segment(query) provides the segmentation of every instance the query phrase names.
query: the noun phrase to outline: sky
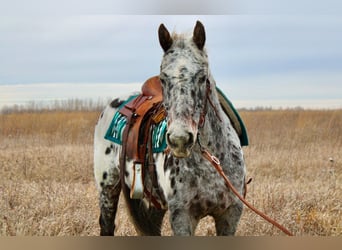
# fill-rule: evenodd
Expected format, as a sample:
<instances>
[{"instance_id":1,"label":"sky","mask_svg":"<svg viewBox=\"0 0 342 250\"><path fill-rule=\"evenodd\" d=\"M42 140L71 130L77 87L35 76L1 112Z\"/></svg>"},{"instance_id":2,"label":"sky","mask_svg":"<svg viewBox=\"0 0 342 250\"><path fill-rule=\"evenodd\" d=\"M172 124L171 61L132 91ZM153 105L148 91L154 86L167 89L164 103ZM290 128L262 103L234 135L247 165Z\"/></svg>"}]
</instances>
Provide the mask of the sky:
<instances>
[{"instance_id":1,"label":"sky","mask_svg":"<svg viewBox=\"0 0 342 250\"><path fill-rule=\"evenodd\" d=\"M257 13L246 11L223 15L135 15L99 13L71 13L64 11L60 14L51 14L17 13L9 15L0 15L0 106L33 101L74 98L106 98L139 89L141 84L148 78L158 74L163 52L158 42L157 29L162 22L171 31L192 33L196 21L200 20L206 28L206 47L208 52L210 68L217 84L238 107L269 106L280 107L302 106L307 107L342 108L342 16L337 14Z\"/></svg>"}]
</instances>

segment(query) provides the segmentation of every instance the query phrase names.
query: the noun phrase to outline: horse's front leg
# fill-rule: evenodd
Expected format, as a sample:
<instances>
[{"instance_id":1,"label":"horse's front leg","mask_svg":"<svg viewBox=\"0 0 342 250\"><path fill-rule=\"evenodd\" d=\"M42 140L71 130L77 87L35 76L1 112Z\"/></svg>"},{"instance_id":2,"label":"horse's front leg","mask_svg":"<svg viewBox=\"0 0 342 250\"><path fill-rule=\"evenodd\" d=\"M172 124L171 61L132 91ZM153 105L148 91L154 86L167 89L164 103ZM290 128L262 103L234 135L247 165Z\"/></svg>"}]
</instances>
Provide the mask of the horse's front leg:
<instances>
[{"instance_id":1,"label":"horse's front leg","mask_svg":"<svg viewBox=\"0 0 342 250\"><path fill-rule=\"evenodd\" d=\"M230 205L224 213L218 216L214 217L215 221L216 231L217 236L234 236L243 210L243 205L239 200L237 203Z\"/></svg>"},{"instance_id":2,"label":"horse's front leg","mask_svg":"<svg viewBox=\"0 0 342 250\"><path fill-rule=\"evenodd\" d=\"M186 209L180 208L172 208L172 205L170 208L170 222L172 230L175 236L190 236L194 235L195 228L196 228L198 221L192 216L190 214Z\"/></svg>"}]
</instances>

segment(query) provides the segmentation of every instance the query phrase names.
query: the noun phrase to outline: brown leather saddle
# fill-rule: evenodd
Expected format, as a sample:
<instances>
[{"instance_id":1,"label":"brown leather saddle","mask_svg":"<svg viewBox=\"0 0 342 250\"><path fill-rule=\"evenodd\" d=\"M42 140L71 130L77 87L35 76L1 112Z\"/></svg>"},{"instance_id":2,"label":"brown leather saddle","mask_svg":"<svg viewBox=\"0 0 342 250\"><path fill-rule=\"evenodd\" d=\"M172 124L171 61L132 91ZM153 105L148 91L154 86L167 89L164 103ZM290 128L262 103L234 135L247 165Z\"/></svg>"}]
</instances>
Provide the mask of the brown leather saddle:
<instances>
[{"instance_id":1,"label":"brown leather saddle","mask_svg":"<svg viewBox=\"0 0 342 250\"><path fill-rule=\"evenodd\" d=\"M158 185L156 179L155 166L153 158L151 133L151 129L153 125L157 124L161 121L166 118L166 113L162 103L163 100L161 84L158 75L149 79L143 84L141 94L123 106L119 111L119 112L127 118L127 124L123 131L122 146L122 150L120 158L120 164L121 180L124 184L124 175L126 167L126 158L133 161L133 180L130 194L131 198L143 198L144 192L156 206L158 206L153 199L152 194L145 189L143 181L147 161L148 163L148 168L152 179L152 183L155 188Z\"/></svg>"}]
</instances>

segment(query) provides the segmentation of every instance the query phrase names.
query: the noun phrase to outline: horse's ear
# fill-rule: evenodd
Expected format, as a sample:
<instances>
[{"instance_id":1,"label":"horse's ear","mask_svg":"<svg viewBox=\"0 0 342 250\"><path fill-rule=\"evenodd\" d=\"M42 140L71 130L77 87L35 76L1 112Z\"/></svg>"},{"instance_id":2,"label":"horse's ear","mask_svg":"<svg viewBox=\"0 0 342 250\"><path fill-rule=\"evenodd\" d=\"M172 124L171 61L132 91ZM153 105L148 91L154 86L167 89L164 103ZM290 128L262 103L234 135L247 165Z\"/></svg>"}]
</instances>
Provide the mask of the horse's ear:
<instances>
[{"instance_id":1,"label":"horse's ear","mask_svg":"<svg viewBox=\"0 0 342 250\"><path fill-rule=\"evenodd\" d=\"M194 29L193 36L193 40L194 42L200 50L202 50L204 46L206 38L205 31L205 29L203 25L200 21L197 21L196 25Z\"/></svg>"},{"instance_id":2,"label":"horse's ear","mask_svg":"<svg viewBox=\"0 0 342 250\"><path fill-rule=\"evenodd\" d=\"M161 24L159 27L158 31L159 39L160 44L164 51L165 53L172 45L173 41L168 30L167 29L164 25L165 24Z\"/></svg>"}]
</instances>

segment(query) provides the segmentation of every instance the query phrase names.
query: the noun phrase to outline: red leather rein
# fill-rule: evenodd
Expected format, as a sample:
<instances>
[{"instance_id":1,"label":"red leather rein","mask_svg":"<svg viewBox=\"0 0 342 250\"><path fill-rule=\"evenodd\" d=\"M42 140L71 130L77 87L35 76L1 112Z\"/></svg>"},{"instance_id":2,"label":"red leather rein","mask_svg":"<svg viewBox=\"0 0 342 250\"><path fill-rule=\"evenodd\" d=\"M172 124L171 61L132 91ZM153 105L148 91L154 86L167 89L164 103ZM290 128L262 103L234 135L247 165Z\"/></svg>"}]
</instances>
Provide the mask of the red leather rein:
<instances>
[{"instance_id":1,"label":"red leather rein","mask_svg":"<svg viewBox=\"0 0 342 250\"><path fill-rule=\"evenodd\" d=\"M227 186L244 204L253 211L267 221L275 226L289 236L293 236L293 234L287 229L274 220L269 217L264 213L258 210L241 196L224 173L219 160L208 151L202 147L198 139L198 142L200 146L202 154L203 157L208 160L217 171L223 178Z\"/></svg>"}]
</instances>

